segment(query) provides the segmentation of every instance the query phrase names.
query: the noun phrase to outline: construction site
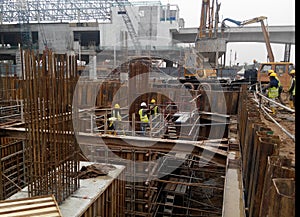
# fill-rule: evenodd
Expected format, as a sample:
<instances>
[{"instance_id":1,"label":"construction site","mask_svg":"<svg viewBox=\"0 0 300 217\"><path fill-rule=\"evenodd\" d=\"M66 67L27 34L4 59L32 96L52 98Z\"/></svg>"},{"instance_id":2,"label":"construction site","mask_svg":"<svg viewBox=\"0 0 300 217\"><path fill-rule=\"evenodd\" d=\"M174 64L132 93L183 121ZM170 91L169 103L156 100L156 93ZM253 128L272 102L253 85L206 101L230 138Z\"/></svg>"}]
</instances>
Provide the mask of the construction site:
<instances>
[{"instance_id":1,"label":"construction site","mask_svg":"<svg viewBox=\"0 0 300 217\"><path fill-rule=\"evenodd\" d=\"M0 175L0 216L11 217L97 217L201 217L270 217L295 216L295 110L287 96L290 73L295 67L286 54L285 61L276 62L270 44L273 38L266 34L263 16L237 23L242 26L252 23L261 23L260 38L267 46L269 61L260 65L255 75L249 70L250 76L243 79L237 79L238 68L225 68L225 58L229 27L219 20L220 5L218 0L203 0L198 31L193 44L189 39L178 40L188 36L184 31L184 19L180 17L178 5L163 5L160 1L92 0L73 2L68 0L51 2L30 0L18 1L3 0L0 27ZM272 69L278 74L284 89L281 98L270 100L262 90L267 83L267 71ZM287 43L285 54L290 52L290 46L295 42L293 37Z\"/></svg>"}]
</instances>

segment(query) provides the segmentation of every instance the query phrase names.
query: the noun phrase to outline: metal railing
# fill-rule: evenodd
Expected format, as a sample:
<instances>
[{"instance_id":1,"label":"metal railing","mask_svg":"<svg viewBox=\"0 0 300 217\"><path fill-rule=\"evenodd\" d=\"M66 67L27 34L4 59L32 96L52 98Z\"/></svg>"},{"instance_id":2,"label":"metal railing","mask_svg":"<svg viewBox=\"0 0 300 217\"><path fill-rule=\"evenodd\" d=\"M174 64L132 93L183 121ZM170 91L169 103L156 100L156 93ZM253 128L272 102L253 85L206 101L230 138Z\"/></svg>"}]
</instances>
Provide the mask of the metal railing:
<instances>
[{"instance_id":1,"label":"metal railing","mask_svg":"<svg viewBox=\"0 0 300 217\"><path fill-rule=\"evenodd\" d=\"M267 117L274 123L287 135L294 141L295 141L295 136L286 129L273 117L268 113L272 111L265 105L267 103L275 105L289 112L294 113L295 113L295 110L288 107L267 97L261 93L256 91L255 93L254 91L254 100L258 105Z\"/></svg>"},{"instance_id":2,"label":"metal railing","mask_svg":"<svg viewBox=\"0 0 300 217\"><path fill-rule=\"evenodd\" d=\"M7 103L4 102L6 101L1 101L0 106L0 124L13 122L20 121L18 122L23 122L24 120L23 101L21 100L19 101L10 101Z\"/></svg>"}]
</instances>

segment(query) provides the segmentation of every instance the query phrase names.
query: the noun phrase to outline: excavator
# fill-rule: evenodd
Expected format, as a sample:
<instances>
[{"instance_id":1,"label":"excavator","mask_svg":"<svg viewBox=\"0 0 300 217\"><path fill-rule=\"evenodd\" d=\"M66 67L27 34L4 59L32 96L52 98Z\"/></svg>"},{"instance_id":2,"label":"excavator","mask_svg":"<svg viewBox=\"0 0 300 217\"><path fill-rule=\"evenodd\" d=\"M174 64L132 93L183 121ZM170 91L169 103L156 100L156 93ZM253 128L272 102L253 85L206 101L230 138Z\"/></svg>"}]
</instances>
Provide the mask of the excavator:
<instances>
[{"instance_id":1,"label":"excavator","mask_svg":"<svg viewBox=\"0 0 300 217\"><path fill-rule=\"evenodd\" d=\"M240 27L254 23L256 23L260 22L265 42L267 50L268 58L268 62L264 62L259 64L257 75L257 82L258 82L263 85L269 82L268 71L269 70L271 69L275 71L283 87L283 91L284 89L286 92L289 87L290 83L290 79L289 72L293 69L295 68L293 63L289 62L279 62L275 61L273 52L271 47L269 35L264 21L268 18L264 16L260 16L248 20L242 21L238 21L228 18L226 18L222 21L221 26L221 31L223 31L227 28L230 28L224 23L227 21L231 22L235 24Z\"/></svg>"}]
</instances>

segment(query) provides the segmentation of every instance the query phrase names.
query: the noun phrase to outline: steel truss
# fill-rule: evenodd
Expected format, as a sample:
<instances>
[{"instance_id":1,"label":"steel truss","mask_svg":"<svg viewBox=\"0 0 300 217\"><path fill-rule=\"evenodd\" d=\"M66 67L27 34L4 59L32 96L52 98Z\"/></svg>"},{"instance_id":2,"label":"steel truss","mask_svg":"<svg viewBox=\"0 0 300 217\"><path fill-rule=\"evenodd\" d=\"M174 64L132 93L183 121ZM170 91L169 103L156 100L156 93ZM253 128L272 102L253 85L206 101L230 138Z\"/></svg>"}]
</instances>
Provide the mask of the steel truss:
<instances>
[{"instance_id":1,"label":"steel truss","mask_svg":"<svg viewBox=\"0 0 300 217\"><path fill-rule=\"evenodd\" d=\"M86 21L111 22L111 7L115 2L115 0L49 0L0 0L0 23L20 23L20 14L25 17L28 22L55 22Z\"/></svg>"}]
</instances>

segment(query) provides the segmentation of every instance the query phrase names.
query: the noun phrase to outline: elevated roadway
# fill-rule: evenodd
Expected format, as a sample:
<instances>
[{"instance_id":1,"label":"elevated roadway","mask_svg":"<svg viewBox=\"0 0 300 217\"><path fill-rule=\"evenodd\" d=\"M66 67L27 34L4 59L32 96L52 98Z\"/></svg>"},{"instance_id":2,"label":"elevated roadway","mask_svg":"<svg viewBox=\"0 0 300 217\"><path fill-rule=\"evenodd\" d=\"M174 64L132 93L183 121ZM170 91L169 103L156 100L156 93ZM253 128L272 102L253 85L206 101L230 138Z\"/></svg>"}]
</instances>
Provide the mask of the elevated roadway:
<instances>
[{"instance_id":1,"label":"elevated roadway","mask_svg":"<svg viewBox=\"0 0 300 217\"><path fill-rule=\"evenodd\" d=\"M226 42L260 42L265 43L262 30L260 26L254 26L250 27L231 27L226 29L222 35L220 28L217 37L221 37L225 38ZM270 37L270 42L280 44L295 44L295 26L269 26L268 29ZM197 35L198 28L182 28L178 30L176 29L171 29L172 40L178 41L178 43L194 43Z\"/></svg>"}]
</instances>

